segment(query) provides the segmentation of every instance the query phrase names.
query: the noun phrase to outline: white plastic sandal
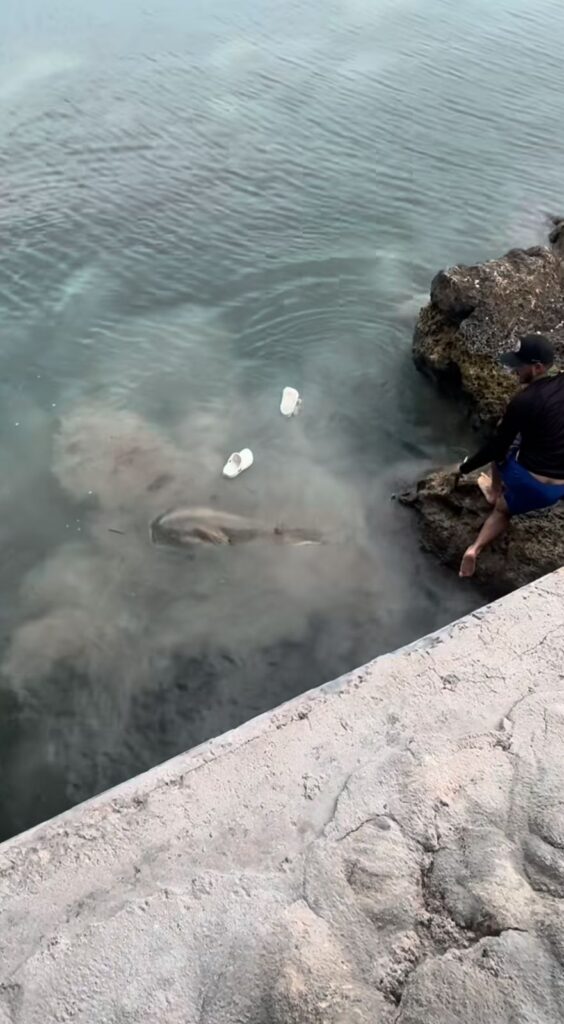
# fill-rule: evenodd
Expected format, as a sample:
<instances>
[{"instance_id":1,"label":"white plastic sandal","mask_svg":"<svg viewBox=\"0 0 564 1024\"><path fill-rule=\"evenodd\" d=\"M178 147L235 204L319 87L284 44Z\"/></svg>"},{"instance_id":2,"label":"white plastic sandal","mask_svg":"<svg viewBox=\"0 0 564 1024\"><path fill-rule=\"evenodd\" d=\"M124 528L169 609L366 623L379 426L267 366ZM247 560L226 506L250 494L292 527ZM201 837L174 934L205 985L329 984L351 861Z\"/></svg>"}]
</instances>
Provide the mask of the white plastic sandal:
<instances>
[{"instance_id":1,"label":"white plastic sandal","mask_svg":"<svg viewBox=\"0 0 564 1024\"><path fill-rule=\"evenodd\" d=\"M292 387L285 387L283 391L280 407L281 414L286 417L297 415L302 404L302 400L298 391Z\"/></svg>"},{"instance_id":2,"label":"white plastic sandal","mask_svg":"<svg viewBox=\"0 0 564 1024\"><path fill-rule=\"evenodd\" d=\"M223 476L231 479L235 478L252 466L254 459L253 453L250 449L246 448L238 452L232 453L226 463L223 469Z\"/></svg>"}]
</instances>

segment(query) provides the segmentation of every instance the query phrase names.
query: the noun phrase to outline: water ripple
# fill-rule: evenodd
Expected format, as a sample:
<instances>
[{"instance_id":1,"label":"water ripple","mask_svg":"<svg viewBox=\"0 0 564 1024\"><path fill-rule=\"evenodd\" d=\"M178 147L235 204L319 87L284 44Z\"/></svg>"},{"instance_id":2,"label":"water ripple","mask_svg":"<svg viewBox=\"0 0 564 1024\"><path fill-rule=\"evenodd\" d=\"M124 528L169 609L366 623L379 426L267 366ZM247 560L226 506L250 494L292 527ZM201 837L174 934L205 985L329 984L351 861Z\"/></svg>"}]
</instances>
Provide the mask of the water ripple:
<instances>
[{"instance_id":1,"label":"water ripple","mask_svg":"<svg viewBox=\"0 0 564 1024\"><path fill-rule=\"evenodd\" d=\"M44 676L19 724L21 746L3 768L0 814L8 831L139 770L299 690L312 685L444 621L473 602L424 561L404 520L390 509L389 494L403 477L470 444L460 413L444 404L412 372L409 353L412 320L438 265L482 257L542 238L542 209L562 210L564 95L560 56L564 11L561 0L346 0L193 4L163 0L152 10L119 5L86 18L80 4L0 5L0 31L11 61L0 68L0 254L2 477L2 637L20 637L5 666L20 664L26 637L46 635L45 650L54 650L65 621L58 586L74 587L73 613L89 641L70 674L47 670L38 639L33 652ZM112 523L126 521L131 535L84 529L95 520L94 486L83 484L83 471L105 485L106 501L123 478L111 476L111 458L134 461L141 448L151 472L161 461L205 502L221 498L244 510L321 516L345 534L363 533L362 558L328 554L304 572L294 563L232 561L230 568L151 560L146 543L147 491L125 473L131 486L111 508ZM253 441L257 462L239 488L223 491L219 474L226 451ZM282 386L290 382L304 392L304 416L286 425L276 413ZM22 750L33 752L26 783L21 785ZM51 804L36 799L46 772ZM60 431L71 436L61 469Z\"/></svg>"}]
</instances>

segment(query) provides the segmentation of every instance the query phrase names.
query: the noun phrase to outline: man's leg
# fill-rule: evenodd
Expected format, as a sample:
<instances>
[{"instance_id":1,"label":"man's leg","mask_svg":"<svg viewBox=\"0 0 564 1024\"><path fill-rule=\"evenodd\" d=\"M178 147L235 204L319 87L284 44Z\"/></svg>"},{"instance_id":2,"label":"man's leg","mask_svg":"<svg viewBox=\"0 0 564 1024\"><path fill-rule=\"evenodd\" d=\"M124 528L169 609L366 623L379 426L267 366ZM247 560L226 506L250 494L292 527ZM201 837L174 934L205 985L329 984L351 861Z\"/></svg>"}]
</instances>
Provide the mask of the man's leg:
<instances>
[{"instance_id":1,"label":"man's leg","mask_svg":"<svg viewBox=\"0 0 564 1024\"><path fill-rule=\"evenodd\" d=\"M474 544L468 548L463 557L458 575L462 578L472 577L475 573L477 560L483 549L489 545L508 528L510 518L506 500L502 497L497 500L494 510L484 524Z\"/></svg>"},{"instance_id":2,"label":"man's leg","mask_svg":"<svg viewBox=\"0 0 564 1024\"><path fill-rule=\"evenodd\" d=\"M480 475L477 482L482 493L490 505L495 506L498 499L502 497L503 491L503 483L501 475L496 464L492 462L489 473L485 472Z\"/></svg>"}]
</instances>

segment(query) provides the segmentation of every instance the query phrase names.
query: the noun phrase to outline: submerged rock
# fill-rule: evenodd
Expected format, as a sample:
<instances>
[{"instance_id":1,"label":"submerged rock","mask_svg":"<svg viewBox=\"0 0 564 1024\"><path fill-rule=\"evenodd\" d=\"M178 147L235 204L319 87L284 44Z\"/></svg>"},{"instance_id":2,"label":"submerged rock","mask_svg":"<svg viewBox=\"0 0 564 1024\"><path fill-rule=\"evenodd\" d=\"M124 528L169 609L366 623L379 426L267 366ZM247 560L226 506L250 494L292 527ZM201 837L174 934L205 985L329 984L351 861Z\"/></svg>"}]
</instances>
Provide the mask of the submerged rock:
<instances>
[{"instance_id":1,"label":"submerged rock","mask_svg":"<svg viewBox=\"0 0 564 1024\"><path fill-rule=\"evenodd\" d=\"M515 387L514 380L496 365L498 354L516 345L520 335L531 332L542 332L550 336L559 357L564 361L564 222L552 217L553 229L550 235L550 247L536 247L525 250L515 249L499 259L472 266L458 266L439 272L432 282L430 303L421 310L415 330L413 352L416 365L454 393L466 397L479 425L491 426L496 422Z\"/></svg>"},{"instance_id":2,"label":"submerged rock","mask_svg":"<svg viewBox=\"0 0 564 1024\"><path fill-rule=\"evenodd\" d=\"M478 532L489 511L489 507L476 484L476 474L463 479L455 486L454 473L442 470L432 473L421 480L413 490L400 496L401 503L411 507L417 512L420 520L422 545L446 566L458 570L463 553ZM500 596L524 585L564 565L564 505L552 509L514 518L507 534L480 556L475 579L493 596Z\"/></svg>"}]
</instances>

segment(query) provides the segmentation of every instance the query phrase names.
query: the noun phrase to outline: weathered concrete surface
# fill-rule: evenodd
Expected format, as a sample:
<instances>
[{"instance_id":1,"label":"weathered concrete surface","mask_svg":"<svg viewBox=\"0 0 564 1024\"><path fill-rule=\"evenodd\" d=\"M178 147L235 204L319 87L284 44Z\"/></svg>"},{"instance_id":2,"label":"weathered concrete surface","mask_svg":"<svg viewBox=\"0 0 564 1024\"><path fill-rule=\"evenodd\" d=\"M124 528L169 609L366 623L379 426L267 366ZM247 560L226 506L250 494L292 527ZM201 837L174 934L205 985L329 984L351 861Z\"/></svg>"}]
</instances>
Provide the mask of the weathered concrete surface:
<instances>
[{"instance_id":1,"label":"weathered concrete surface","mask_svg":"<svg viewBox=\"0 0 564 1024\"><path fill-rule=\"evenodd\" d=\"M439 272L432 282L430 303L421 310L414 334L413 355L417 366L467 400L478 422L489 427L494 425L515 388L515 381L497 366L498 354L516 345L520 336L530 332L544 332L550 336L560 361L564 361L564 222L557 221L550 236L551 247L537 247L527 250L515 249L498 259L471 266L460 265Z\"/></svg>"},{"instance_id":2,"label":"weathered concrete surface","mask_svg":"<svg viewBox=\"0 0 564 1024\"><path fill-rule=\"evenodd\" d=\"M403 652L398 652L94 800L0 848L0 1023L23 1024L70 1021L85 1024L492 1024L553 1024L564 1021L564 754L564 572L558 572Z\"/></svg>"},{"instance_id":3,"label":"weathered concrete surface","mask_svg":"<svg viewBox=\"0 0 564 1024\"><path fill-rule=\"evenodd\" d=\"M458 571L463 553L476 536L487 516L491 510L477 485L477 474L462 478L456 483L452 471L431 472L412 489L399 497L400 502L414 509L419 517L422 546L435 555L442 564ZM556 508L514 518L506 534L483 553L478 561L475 579L490 596L495 597L506 594L560 568L564 563L564 507L561 502Z\"/></svg>"}]
</instances>

